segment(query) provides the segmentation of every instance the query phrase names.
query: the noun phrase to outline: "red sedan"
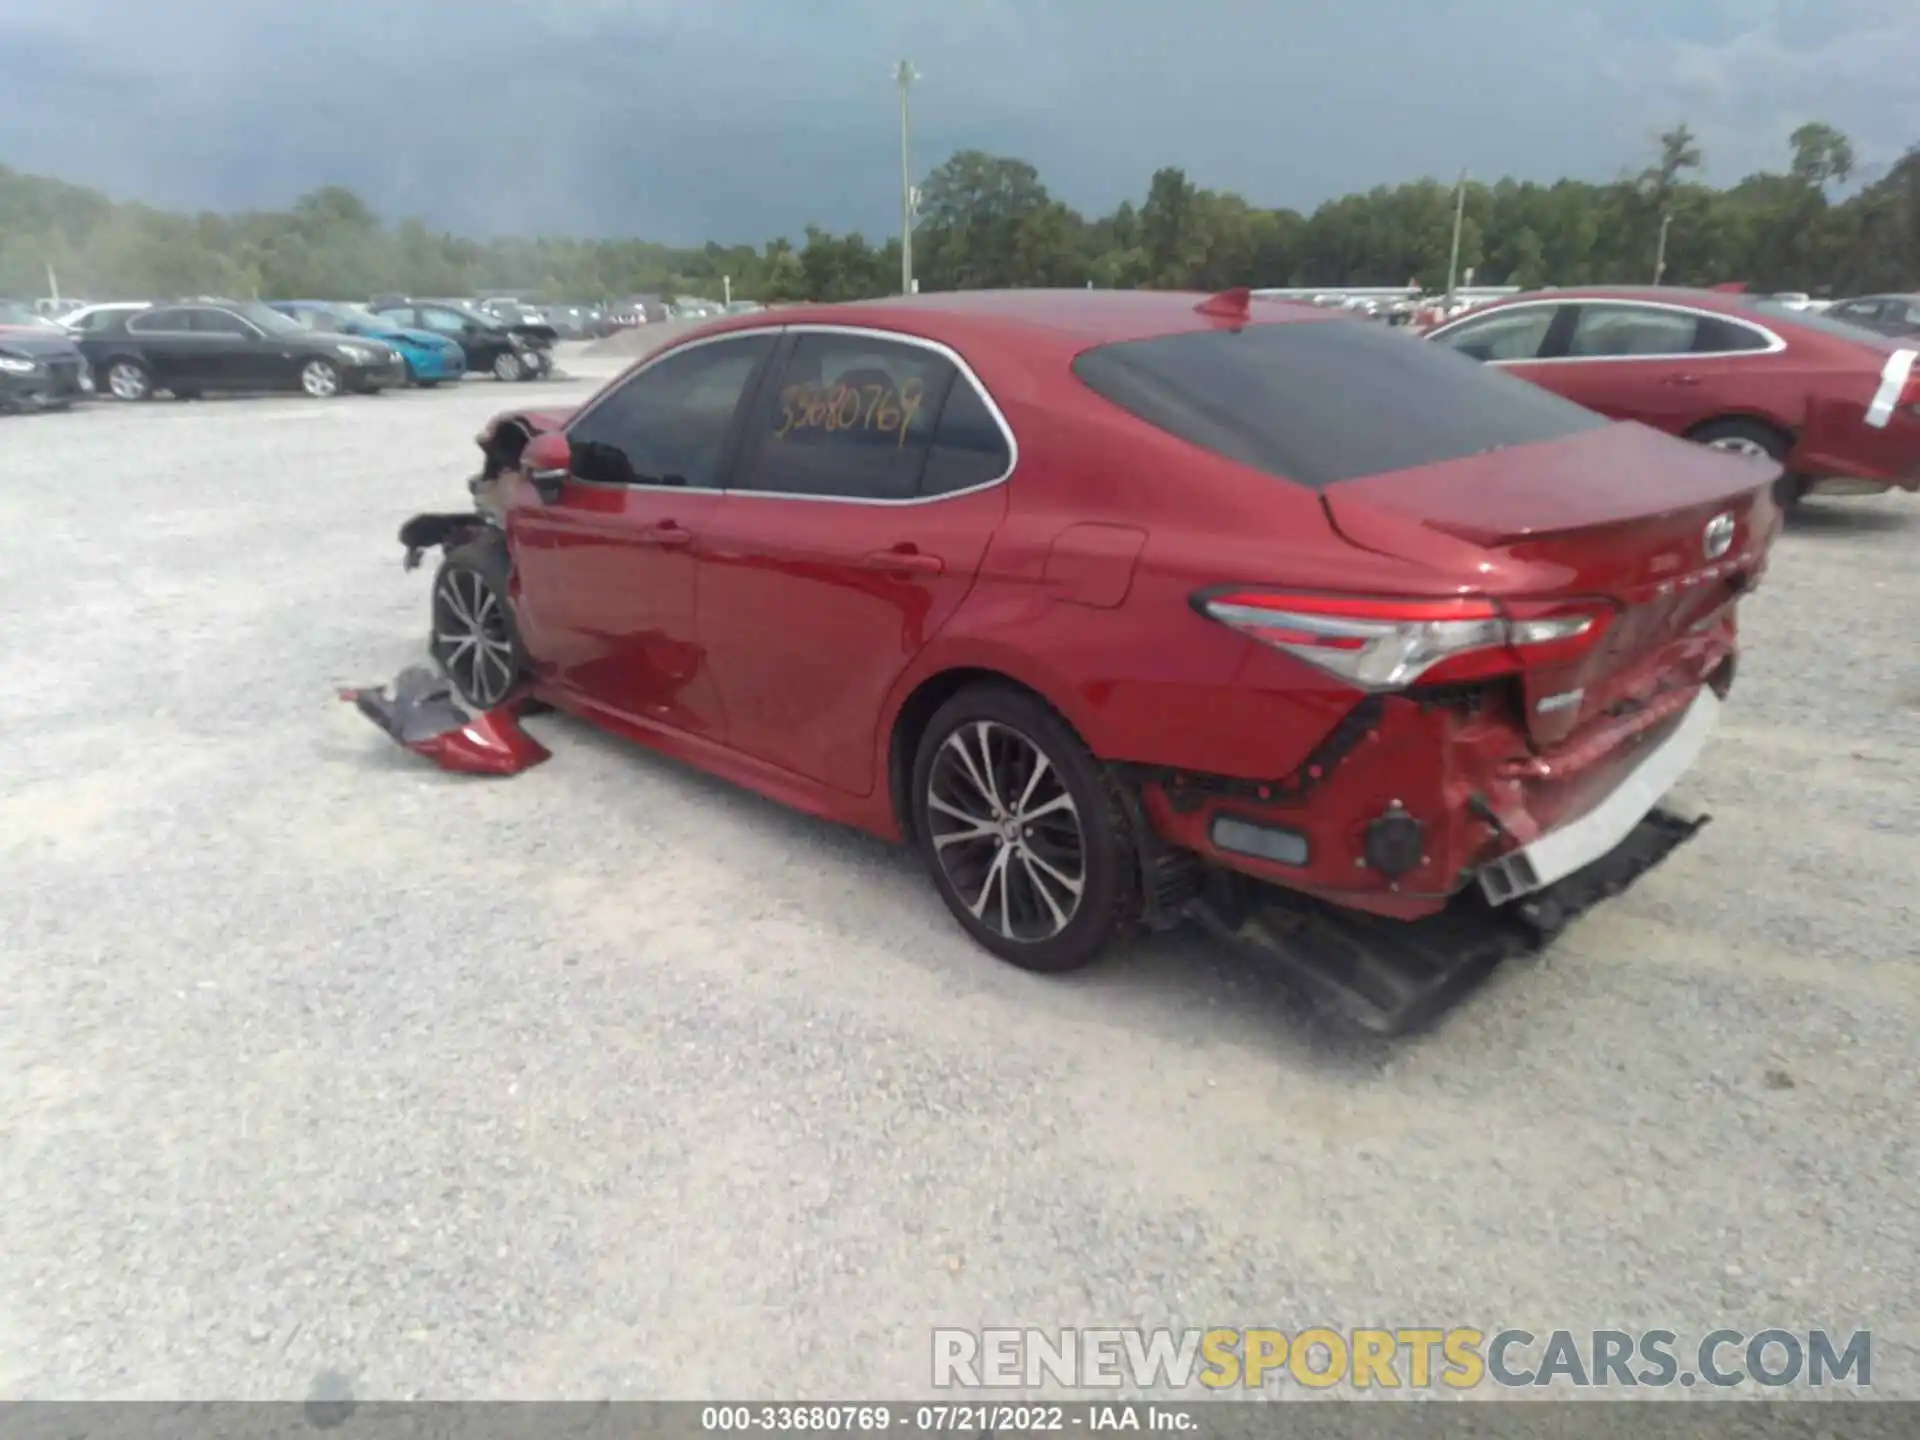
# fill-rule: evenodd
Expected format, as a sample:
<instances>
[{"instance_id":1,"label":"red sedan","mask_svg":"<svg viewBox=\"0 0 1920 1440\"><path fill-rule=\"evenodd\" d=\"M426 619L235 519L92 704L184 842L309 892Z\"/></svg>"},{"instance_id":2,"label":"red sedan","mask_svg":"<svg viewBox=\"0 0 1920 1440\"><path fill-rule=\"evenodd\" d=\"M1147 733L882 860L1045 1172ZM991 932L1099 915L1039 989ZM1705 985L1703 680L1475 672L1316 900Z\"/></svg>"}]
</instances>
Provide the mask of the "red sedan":
<instances>
[{"instance_id":1,"label":"red sedan","mask_svg":"<svg viewBox=\"0 0 1920 1440\"><path fill-rule=\"evenodd\" d=\"M1790 505L1806 493L1857 494L1920 489L1920 370L1915 369L1916 342L1875 334L1860 325L1745 294L1665 288L1594 288L1523 294L1495 302L1431 331L1427 339L1520 376L1612 418L1638 421L1702 443L1766 458L1785 467L1781 498Z\"/></svg>"},{"instance_id":2,"label":"red sedan","mask_svg":"<svg viewBox=\"0 0 1920 1440\"><path fill-rule=\"evenodd\" d=\"M1056 972L1090 961L1124 933L1193 915L1242 936L1287 929L1286 958L1362 1020L1398 1015L1477 958L1535 943L1661 858L1695 828L1656 807L1700 750L1734 675L1736 599L1759 579L1779 524L1768 470L1602 417L1439 348L1315 307L1220 296L1074 291L952 294L784 311L718 322L639 363L575 412L507 414L483 431L477 513L415 516L400 536L413 552L445 547L433 594L433 653L477 718L439 758L467 769L523 696L554 706L801 809L917 846L945 903L977 942L1016 965Z\"/></svg>"}]
</instances>

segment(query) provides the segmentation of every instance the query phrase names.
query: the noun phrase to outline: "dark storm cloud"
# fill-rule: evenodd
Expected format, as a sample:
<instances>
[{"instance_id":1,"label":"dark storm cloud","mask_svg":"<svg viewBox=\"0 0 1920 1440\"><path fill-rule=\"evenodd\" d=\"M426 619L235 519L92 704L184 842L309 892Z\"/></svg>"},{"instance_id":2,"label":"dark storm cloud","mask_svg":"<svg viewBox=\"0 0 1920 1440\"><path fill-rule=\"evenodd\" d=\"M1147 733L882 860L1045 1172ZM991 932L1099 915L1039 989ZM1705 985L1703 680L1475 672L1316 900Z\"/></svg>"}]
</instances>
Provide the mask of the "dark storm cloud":
<instances>
[{"instance_id":1,"label":"dark storm cloud","mask_svg":"<svg viewBox=\"0 0 1920 1440\"><path fill-rule=\"evenodd\" d=\"M1806 118L1825 118L1852 136L1863 163L1884 165L1920 138L1920 7L1911 0L1587 0L1550 6L1510 0L1351 0L1345 5L1266 0L813 0L393 0L389 3L187 0L140 8L101 0L10 0L0 12L0 161L175 207L274 207L321 183L351 184L386 214L415 214L459 231L641 234L669 241L759 239L813 222L885 235L897 224L898 114L891 68L905 54L925 76L914 93L916 173L964 145L1028 157L1062 198L1094 210L1142 193L1152 168L1168 163L1262 203L1308 207L1334 194L1433 173L1604 178L1645 162L1654 131L1684 116L1702 136L1715 181L1783 163L1786 132Z\"/></svg>"}]
</instances>

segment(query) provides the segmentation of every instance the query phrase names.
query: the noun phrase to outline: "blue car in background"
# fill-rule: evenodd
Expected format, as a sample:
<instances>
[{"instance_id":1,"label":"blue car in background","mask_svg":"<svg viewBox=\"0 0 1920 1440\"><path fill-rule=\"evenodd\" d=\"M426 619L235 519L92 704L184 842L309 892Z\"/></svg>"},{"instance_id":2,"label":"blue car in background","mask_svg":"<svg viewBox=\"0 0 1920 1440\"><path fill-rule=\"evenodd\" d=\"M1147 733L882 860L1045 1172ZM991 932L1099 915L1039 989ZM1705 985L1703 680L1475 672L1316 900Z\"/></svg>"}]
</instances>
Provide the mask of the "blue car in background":
<instances>
[{"instance_id":1,"label":"blue car in background","mask_svg":"<svg viewBox=\"0 0 1920 1440\"><path fill-rule=\"evenodd\" d=\"M459 343L430 331L398 327L356 306L341 302L306 300L268 301L272 307L312 330L378 340L392 347L404 358L409 382L424 388L461 379L466 369L466 357Z\"/></svg>"}]
</instances>

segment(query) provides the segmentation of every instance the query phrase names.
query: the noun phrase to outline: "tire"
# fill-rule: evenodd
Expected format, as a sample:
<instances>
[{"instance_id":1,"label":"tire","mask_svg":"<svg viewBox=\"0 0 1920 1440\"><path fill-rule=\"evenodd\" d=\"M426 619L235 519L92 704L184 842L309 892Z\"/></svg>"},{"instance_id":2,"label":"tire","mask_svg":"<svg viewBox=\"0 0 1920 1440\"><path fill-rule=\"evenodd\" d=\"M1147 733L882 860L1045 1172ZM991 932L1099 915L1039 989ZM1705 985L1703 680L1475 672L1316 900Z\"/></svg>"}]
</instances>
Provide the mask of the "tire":
<instances>
[{"instance_id":1,"label":"tire","mask_svg":"<svg viewBox=\"0 0 1920 1440\"><path fill-rule=\"evenodd\" d=\"M1116 783L1064 720L1035 696L1008 686L980 685L963 689L938 709L919 740L911 783L912 832L936 889L961 926L985 949L1022 969L1060 974L1087 965L1137 926L1141 915L1138 863L1132 831ZM1024 798L1027 810L1047 823L1023 826L1012 816L997 830L993 811L1004 813Z\"/></svg>"},{"instance_id":2,"label":"tire","mask_svg":"<svg viewBox=\"0 0 1920 1440\"><path fill-rule=\"evenodd\" d=\"M1768 459L1783 466L1791 447L1790 439L1769 425L1745 419L1728 419L1707 423L1691 432L1687 438L1711 448ZM1804 478L1786 471L1774 485L1774 499L1783 512L1792 513L1805 493L1806 483Z\"/></svg>"},{"instance_id":3,"label":"tire","mask_svg":"<svg viewBox=\"0 0 1920 1440\"><path fill-rule=\"evenodd\" d=\"M509 350L496 356L490 368L495 378L503 383L513 383L527 378L526 369L517 353Z\"/></svg>"},{"instance_id":4,"label":"tire","mask_svg":"<svg viewBox=\"0 0 1920 1440\"><path fill-rule=\"evenodd\" d=\"M345 390L339 368L331 361L317 357L306 361L300 372L299 381L301 390L311 398L324 399L338 398Z\"/></svg>"},{"instance_id":5,"label":"tire","mask_svg":"<svg viewBox=\"0 0 1920 1440\"><path fill-rule=\"evenodd\" d=\"M501 540L487 535L451 550L436 573L431 602L430 654L467 705L481 712L496 707L508 699L524 680L530 667L508 599L508 558Z\"/></svg>"},{"instance_id":6,"label":"tire","mask_svg":"<svg viewBox=\"0 0 1920 1440\"><path fill-rule=\"evenodd\" d=\"M185 389L175 389L170 392L176 401L186 402L200 400L202 392L196 389L189 388Z\"/></svg>"},{"instance_id":7,"label":"tire","mask_svg":"<svg viewBox=\"0 0 1920 1440\"><path fill-rule=\"evenodd\" d=\"M106 390L117 399L129 401L145 401L153 398L154 390L152 373L141 361L123 357L110 362L105 370Z\"/></svg>"},{"instance_id":8,"label":"tire","mask_svg":"<svg viewBox=\"0 0 1920 1440\"><path fill-rule=\"evenodd\" d=\"M439 387L441 381L437 379L416 379L412 382L417 388L428 389Z\"/></svg>"},{"instance_id":9,"label":"tire","mask_svg":"<svg viewBox=\"0 0 1920 1440\"><path fill-rule=\"evenodd\" d=\"M402 355L403 371L403 385L416 388L424 383L419 378L411 360Z\"/></svg>"}]
</instances>

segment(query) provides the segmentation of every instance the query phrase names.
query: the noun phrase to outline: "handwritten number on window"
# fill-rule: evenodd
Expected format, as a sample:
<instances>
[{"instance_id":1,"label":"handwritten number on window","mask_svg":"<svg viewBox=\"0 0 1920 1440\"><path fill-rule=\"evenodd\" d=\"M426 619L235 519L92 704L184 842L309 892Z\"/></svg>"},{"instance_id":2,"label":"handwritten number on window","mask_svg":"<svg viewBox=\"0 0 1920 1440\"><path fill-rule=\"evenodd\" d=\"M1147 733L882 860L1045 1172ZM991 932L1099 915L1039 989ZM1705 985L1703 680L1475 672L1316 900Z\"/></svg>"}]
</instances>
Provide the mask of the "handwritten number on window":
<instances>
[{"instance_id":1,"label":"handwritten number on window","mask_svg":"<svg viewBox=\"0 0 1920 1440\"><path fill-rule=\"evenodd\" d=\"M781 423L773 438L784 439L798 432L819 431L827 434L862 431L894 435L902 449L924 400L923 382L911 378L896 388L878 385L850 386L842 383L829 387L807 384L788 386L781 395Z\"/></svg>"}]
</instances>

